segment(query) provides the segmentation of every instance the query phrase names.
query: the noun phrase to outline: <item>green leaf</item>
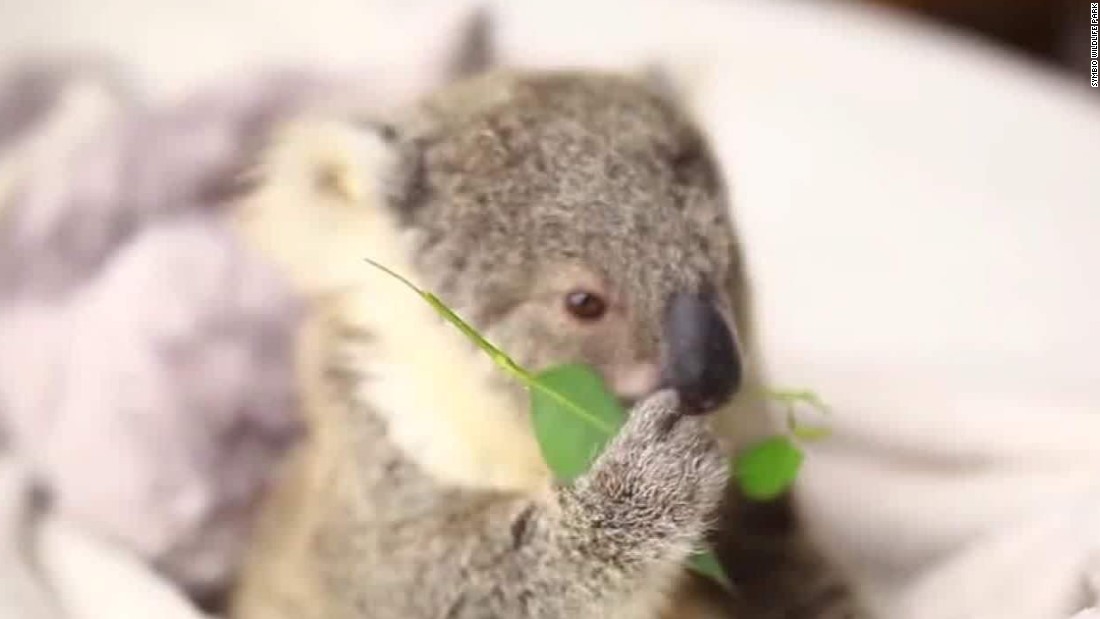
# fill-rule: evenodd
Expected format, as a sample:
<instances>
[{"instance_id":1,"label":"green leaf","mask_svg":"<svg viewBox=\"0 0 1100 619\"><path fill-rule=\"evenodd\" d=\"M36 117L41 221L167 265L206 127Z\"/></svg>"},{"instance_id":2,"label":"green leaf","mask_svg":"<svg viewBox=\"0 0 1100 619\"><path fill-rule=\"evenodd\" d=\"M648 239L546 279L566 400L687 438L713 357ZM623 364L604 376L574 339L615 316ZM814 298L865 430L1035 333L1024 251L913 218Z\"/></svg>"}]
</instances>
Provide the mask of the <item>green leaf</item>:
<instances>
[{"instance_id":1,"label":"green leaf","mask_svg":"<svg viewBox=\"0 0 1100 619\"><path fill-rule=\"evenodd\" d=\"M787 410L786 416L786 420L789 433L794 437L805 442L812 442L822 440L830 436L833 430L826 426L817 426L805 425L799 422L792 407Z\"/></svg>"},{"instance_id":2,"label":"green leaf","mask_svg":"<svg viewBox=\"0 0 1100 619\"><path fill-rule=\"evenodd\" d=\"M531 412L535 434L544 458L557 478L568 483L585 472L610 438L615 434L625 421L625 413L598 373L584 365L571 364L553 367L535 376L531 391Z\"/></svg>"},{"instance_id":3,"label":"green leaf","mask_svg":"<svg viewBox=\"0 0 1100 619\"><path fill-rule=\"evenodd\" d=\"M794 437L805 442L812 442L822 440L831 436L832 432L831 428L824 426L809 426L796 424L791 427L791 432Z\"/></svg>"},{"instance_id":4,"label":"green leaf","mask_svg":"<svg viewBox=\"0 0 1100 619\"><path fill-rule=\"evenodd\" d=\"M584 473L625 421L625 413L598 373L587 365L560 365L534 376L484 337L433 294L419 288L403 276L368 258L367 262L399 281L421 297L445 320L453 325L489 356L500 367L529 388L534 429L541 451L551 469L560 480L568 482ZM724 587L731 588L730 581L711 551L694 555L688 561L689 568L713 579ZM815 397L811 392L770 392L769 396L791 404L797 399L808 399L805 394ZM802 453L790 445L798 459L790 478L796 473Z\"/></svg>"},{"instance_id":5,"label":"green leaf","mask_svg":"<svg viewBox=\"0 0 1100 619\"><path fill-rule=\"evenodd\" d=\"M534 378L506 354L486 339L473 327L466 322L445 304L433 293L422 290L406 278L385 266L365 257L366 262L397 280L417 294L445 320L453 325L476 345L489 355L496 364L529 387Z\"/></svg>"},{"instance_id":6,"label":"green leaf","mask_svg":"<svg viewBox=\"0 0 1100 619\"><path fill-rule=\"evenodd\" d=\"M727 590L733 590L732 584L721 565L718 561L713 552L701 552L695 554L689 558L688 563L689 568L713 580Z\"/></svg>"},{"instance_id":7,"label":"green leaf","mask_svg":"<svg viewBox=\"0 0 1100 619\"><path fill-rule=\"evenodd\" d=\"M742 452L735 461L733 474L738 481L745 495L751 499L763 501L774 499L788 489L795 479L803 461L803 454L789 437L777 436L762 441Z\"/></svg>"},{"instance_id":8,"label":"green leaf","mask_svg":"<svg viewBox=\"0 0 1100 619\"><path fill-rule=\"evenodd\" d=\"M804 442L810 442L822 440L831 435L831 429L825 426L818 425L814 426L801 424L796 413L796 404L807 404L822 414L831 414L830 410L816 393L808 390L768 390L767 397L782 403L786 408L786 424L790 435Z\"/></svg>"},{"instance_id":9,"label":"green leaf","mask_svg":"<svg viewBox=\"0 0 1100 619\"><path fill-rule=\"evenodd\" d=\"M818 394L810 390L800 389L773 389L766 390L765 395L769 398L782 403L790 407L800 403L806 404L822 413L827 414L831 413L831 411Z\"/></svg>"}]
</instances>

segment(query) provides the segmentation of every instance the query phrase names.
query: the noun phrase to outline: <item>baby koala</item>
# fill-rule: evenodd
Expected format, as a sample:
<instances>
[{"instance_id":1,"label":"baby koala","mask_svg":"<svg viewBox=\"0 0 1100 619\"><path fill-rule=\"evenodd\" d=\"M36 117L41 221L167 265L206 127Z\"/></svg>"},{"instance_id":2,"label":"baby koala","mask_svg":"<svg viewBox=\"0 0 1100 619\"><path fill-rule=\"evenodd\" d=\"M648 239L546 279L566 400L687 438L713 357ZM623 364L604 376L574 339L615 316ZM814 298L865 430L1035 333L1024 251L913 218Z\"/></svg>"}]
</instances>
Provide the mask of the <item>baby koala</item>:
<instances>
[{"instance_id":1,"label":"baby koala","mask_svg":"<svg viewBox=\"0 0 1100 619\"><path fill-rule=\"evenodd\" d=\"M748 285L721 174L699 130L669 97L630 76L580 71L496 71L447 86L392 118L362 122L337 113L306 115L285 126L269 150L256 187L241 204L240 226L256 247L280 265L312 304L300 343L300 379L310 436L294 456L269 502L232 609L236 619L691 617L820 616L816 610L784 615L784 608L812 608L803 595L778 590L759 616L752 592L729 598L685 569L685 561L714 528L738 528L750 510L727 483L727 459L733 449L769 430L751 325ZM631 408L627 423L585 474L568 486L557 485L542 459L528 419L526 394L456 330L401 284L363 261L373 258L438 296L523 366L535 371L563 363L588 363ZM753 534L755 544L803 552L802 537L796 530Z\"/></svg>"}]
</instances>

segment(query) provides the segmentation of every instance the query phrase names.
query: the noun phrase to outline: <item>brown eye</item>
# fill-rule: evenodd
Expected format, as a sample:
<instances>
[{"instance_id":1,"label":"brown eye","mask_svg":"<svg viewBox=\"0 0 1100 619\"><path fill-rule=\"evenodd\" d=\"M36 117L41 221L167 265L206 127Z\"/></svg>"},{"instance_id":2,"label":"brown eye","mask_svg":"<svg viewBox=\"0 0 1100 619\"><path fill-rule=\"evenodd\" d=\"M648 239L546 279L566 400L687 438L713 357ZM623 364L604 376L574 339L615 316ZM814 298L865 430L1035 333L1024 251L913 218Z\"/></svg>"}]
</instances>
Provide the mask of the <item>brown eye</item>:
<instances>
[{"instance_id":1,"label":"brown eye","mask_svg":"<svg viewBox=\"0 0 1100 619\"><path fill-rule=\"evenodd\" d=\"M567 310L577 318L582 320L589 321L596 320L600 318L605 314L607 307L605 300L597 294L585 291L574 291L567 295L565 301Z\"/></svg>"}]
</instances>

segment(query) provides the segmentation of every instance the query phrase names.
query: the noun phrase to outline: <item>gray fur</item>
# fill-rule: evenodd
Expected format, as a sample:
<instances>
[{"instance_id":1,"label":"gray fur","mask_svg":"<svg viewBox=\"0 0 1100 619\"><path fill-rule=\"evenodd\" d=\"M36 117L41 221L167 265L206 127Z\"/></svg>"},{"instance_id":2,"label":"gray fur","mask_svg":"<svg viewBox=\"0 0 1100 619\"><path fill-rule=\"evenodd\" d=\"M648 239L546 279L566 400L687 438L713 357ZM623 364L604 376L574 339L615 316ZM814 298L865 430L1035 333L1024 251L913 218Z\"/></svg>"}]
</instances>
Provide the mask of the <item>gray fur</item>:
<instances>
[{"instance_id":1,"label":"gray fur","mask_svg":"<svg viewBox=\"0 0 1100 619\"><path fill-rule=\"evenodd\" d=\"M501 73L454 84L397 120L385 132L401 163L393 174L388 204L417 241L412 260L420 280L526 367L537 369L564 362L585 362L609 374L626 362L655 358L659 354L661 313L669 296L684 290L711 291L737 329L749 363L747 387L722 415L758 428L763 418L747 282L720 174L700 132L670 101L628 77L590 73ZM382 416L354 396L370 389L372 377L358 369L348 346L371 348L371 334L348 339L339 320L321 320L330 342L323 398L342 415L322 474L290 478L268 513L267 532L286 547L257 555L245 583L240 618L323 617L332 619L458 617L531 618L701 616L689 613L682 562L717 523L724 529L718 540L741 539L736 528L757 512L727 488L725 458L744 438L715 431L715 419L680 416L674 393L661 391L635 405L625 428L585 475L572 486L533 496L447 487L424 473L390 439ZM762 575L738 584L737 599L723 598L707 617L855 617L842 586L805 604L799 582ZM612 299L614 315L599 325L579 325L562 318L560 293L579 280L594 282ZM796 572L812 580L831 572L805 544L799 527L787 527L770 536L754 531L755 557L789 551ZM279 530L279 520L307 507L319 516L304 534ZM287 590L274 575L290 556L307 592ZM737 576L754 572L736 553L722 555ZM502 378L494 387L511 391L522 411L520 391ZM769 560L764 567L782 575L783 563ZM778 506L780 520L792 518L789 504ZM284 549L300 541L298 555ZM653 591L668 592L667 605Z\"/></svg>"},{"instance_id":2,"label":"gray fur","mask_svg":"<svg viewBox=\"0 0 1100 619\"><path fill-rule=\"evenodd\" d=\"M599 347L601 337L581 337L555 323L558 307L546 308L541 304L553 291L539 288L541 276L563 264L576 263L602 281L629 314L632 341L623 344L637 357L647 357L659 343L657 335L666 298L675 290L708 287L720 288L739 268L721 179L699 132L668 103L630 79L608 75L595 78L569 73L551 73L512 82L507 72L457 84L429 102L398 136L401 145L412 145L420 171L401 190L415 199L399 202L406 223L423 237L415 257L426 282L526 365L536 369L565 358L583 357L598 366L607 363L598 350L581 351L582 346ZM481 93L503 91L508 101L481 103ZM724 307L732 313L732 300L721 294Z\"/></svg>"},{"instance_id":3,"label":"gray fur","mask_svg":"<svg viewBox=\"0 0 1100 619\"><path fill-rule=\"evenodd\" d=\"M330 605L320 616L394 618L430 617L467 618L494 617L552 618L609 616L632 595L650 592L698 544L721 495L727 474L722 457L700 418L679 415L674 393L662 392L636 408L628 425L595 463L590 473L571 487L558 489L549 500L489 492L476 492L440 486L389 445L377 420L361 413L355 416L354 437L371 448L355 450L356 468L367 473L359 478L360 489L373 500L366 506L345 498L330 512L335 515L318 540L324 597ZM364 557L385 557L378 563L364 561Z\"/></svg>"}]
</instances>

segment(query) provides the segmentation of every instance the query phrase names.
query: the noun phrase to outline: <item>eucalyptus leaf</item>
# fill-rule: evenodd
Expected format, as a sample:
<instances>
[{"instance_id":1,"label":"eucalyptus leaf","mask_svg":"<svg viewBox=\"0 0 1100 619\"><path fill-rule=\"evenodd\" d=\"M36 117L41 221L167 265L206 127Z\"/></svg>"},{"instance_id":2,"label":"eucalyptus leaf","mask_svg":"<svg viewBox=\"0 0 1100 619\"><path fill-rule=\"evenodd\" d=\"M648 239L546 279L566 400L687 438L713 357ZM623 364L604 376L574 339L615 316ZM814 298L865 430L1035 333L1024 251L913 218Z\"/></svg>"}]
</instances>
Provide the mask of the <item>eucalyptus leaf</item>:
<instances>
[{"instance_id":1,"label":"eucalyptus leaf","mask_svg":"<svg viewBox=\"0 0 1100 619\"><path fill-rule=\"evenodd\" d=\"M713 552L700 552L691 556L688 561L688 567L694 571L703 575L713 580L727 590L732 590L733 586L727 575L719 562Z\"/></svg>"},{"instance_id":2,"label":"eucalyptus leaf","mask_svg":"<svg viewBox=\"0 0 1100 619\"><path fill-rule=\"evenodd\" d=\"M421 297L430 306L445 320L449 322L489 356L497 365L521 381L527 386L531 386L533 377L506 354L482 336L475 328L471 326L434 294L418 287L405 277L385 266L368 258L364 258L366 262L397 280Z\"/></svg>"},{"instance_id":3,"label":"eucalyptus leaf","mask_svg":"<svg viewBox=\"0 0 1100 619\"><path fill-rule=\"evenodd\" d=\"M815 426L799 425L795 424L791 429L791 434L796 438L805 442L812 442L822 440L831 436L832 432L831 428L824 426Z\"/></svg>"},{"instance_id":4,"label":"eucalyptus leaf","mask_svg":"<svg viewBox=\"0 0 1100 619\"><path fill-rule=\"evenodd\" d=\"M831 428L824 426L816 426L806 425L799 422L792 407L787 410L786 418L789 434L801 441L808 442L812 442L824 439L831 435Z\"/></svg>"},{"instance_id":5,"label":"eucalyptus leaf","mask_svg":"<svg viewBox=\"0 0 1100 619\"><path fill-rule=\"evenodd\" d=\"M489 356L497 365L524 384L531 393L531 411L536 438L544 457L556 477L563 482L569 482L585 472L625 421L625 413L598 373L588 366L576 364L557 366L534 375L486 339L431 292L424 291L403 276L372 260L366 259L368 263L396 279L413 291ZM774 437L745 452L734 465L734 473L750 498L767 499L783 491L793 480L802 461L802 454L787 437ZM714 580L724 587L731 588L730 581L712 552L694 554L688 561L689 568ZM767 395L792 407L795 402L805 401L824 410L824 405L816 395L807 391L773 391Z\"/></svg>"},{"instance_id":6,"label":"eucalyptus leaf","mask_svg":"<svg viewBox=\"0 0 1100 619\"><path fill-rule=\"evenodd\" d=\"M766 396L771 399L782 403L790 407L800 403L806 404L822 413L827 414L832 413L829 408L818 394L812 390L800 389L779 389L773 388L766 391Z\"/></svg>"},{"instance_id":7,"label":"eucalyptus leaf","mask_svg":"<svg viewBox=\"0 0 1100 619\"><path fill-rule=\"evenodd\" d=\"M607 388L601 376L588 366L575 364L557 366L535 375L531 391L531 412L535 435L545 460L559 481L569 482L584 473L625 421L625 413L617 400Z\"/></svg>"},{"instance_id":8,"label":"eucalyptus leaf","mask_svg":"<svg viewBox=\"0 0 1100 619\"><path fill-rule=\"evenodd\" d=\"M790 438L783 436L776 436L764 440L743 451L735 460L733 473L745 495L750 499L764 501L776 498L793 484L803 461L803 453Z\"/></svg>"}]
</instances>

